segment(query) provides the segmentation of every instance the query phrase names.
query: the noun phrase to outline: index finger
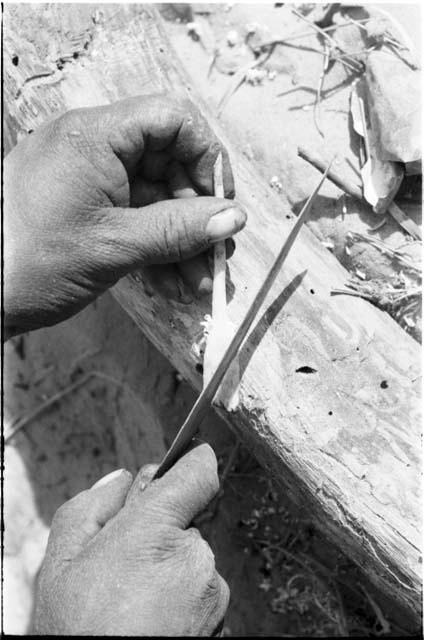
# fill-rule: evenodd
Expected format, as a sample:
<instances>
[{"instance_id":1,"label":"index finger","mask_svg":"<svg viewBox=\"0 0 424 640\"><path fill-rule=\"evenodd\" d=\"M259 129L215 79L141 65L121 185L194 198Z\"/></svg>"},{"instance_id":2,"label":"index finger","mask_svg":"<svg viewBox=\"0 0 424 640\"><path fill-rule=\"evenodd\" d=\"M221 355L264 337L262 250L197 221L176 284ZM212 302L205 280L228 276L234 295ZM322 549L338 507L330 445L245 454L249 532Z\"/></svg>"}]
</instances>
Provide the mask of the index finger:
<instances>
[{"instance_id":1,"label":"index finger","mask_svg":"<svg viewBox=\"0 0 424 640\"><path fill-rule=\"evenodd\" d=\"M107 124L110 133L108 137L113 150L120 158L127 169L137 164L146 149L153 151L168 151L171 157L184 165L189 176L197 190L204 195L213 195L213 167L220 151L223 158L223 176L225 197L234 198L234 181L228 153L196 106L187 98L176 98L172 95L163 93L126 99L105 107L112 119Z\"/></svg>"},{"instance_id":2,"label":"index finger","mask_svg":"<svg viewBox=\"0 0 424 640\"><path fill-rule=\"evenodd\" d=\"M140 518L185 529L190 526L192 521L209 503L219 490L219 482L217 470L217 460L211 447L207 444L201 444L188 452L161 478L152 482L146 486L145 482L139 481L137 477L128 495L125 507L138 514Z\"/></svg>"}]
</instances>

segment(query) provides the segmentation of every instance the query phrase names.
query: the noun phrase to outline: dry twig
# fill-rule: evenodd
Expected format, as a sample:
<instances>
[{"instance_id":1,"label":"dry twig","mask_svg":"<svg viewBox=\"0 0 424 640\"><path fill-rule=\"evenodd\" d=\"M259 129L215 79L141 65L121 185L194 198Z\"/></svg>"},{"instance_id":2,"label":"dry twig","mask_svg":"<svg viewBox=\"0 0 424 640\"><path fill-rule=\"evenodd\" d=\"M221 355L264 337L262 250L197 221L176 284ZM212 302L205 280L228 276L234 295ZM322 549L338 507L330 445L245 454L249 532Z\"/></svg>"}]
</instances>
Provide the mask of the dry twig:
<instances>
[{"instance_id":1,"label":"dry twig","mask_svg":"<svg viewBox=\"0 0 424 640\"><path fill-rule=\"evenodd\" d=\"M394 249L382 241L381 241L376 238L357 232L350 231L347 236L347 241L361 241L366 242L381 252L381 253L389 256L414 274L416 278L421 279L421 271L420 266L411 261L408 256L405 256L404 252L400 251L400 247Z\"/></svg>"},{"instance_id":2,"label":"dry twig","mask_svg":"<svg viewBox=\"0 0 424 640\"><path fill-rule=\"evenodd\" d=\"M273 52L273 46L272 48L265 52L254 61L244 66L235 73L232 81L226 92L224 94L218 104L217 111L218 118L221 115L224 108L231 97L245 81L248 73L251 70L259 67L267 61Z\"/></svg>"},{"instance_id":3,"label":"dry twig","mask_svg":"<svg viewBox=\"0 0 424 640\"><path fill-rule=\"evenodd\" d=\"M325 54L323 60L323 64L321 73L319 78L317 91L316 94L316 99L314 104L314 108L313 112L314 122L318 132L324 138L324 134L320 126L320 111L321 93L323 88L324 80L325 76L328 71L329 67L330 53L330 49L327 43L324 43L324 50Z\"/></svg>"},{"instance_id":4,"label":"dry twig","mask_svg":"<svg viewBox=\"0 0 424 640\"><path fill-rule=\"evenodd\" d=\"M403 228L414 238L420 240L422 239L422 232L419 226L401 210L395 202L392 202L388 208L388 211L397 222ZM362 188L339 175L334 170L330 170L327 177L337 186L348 194L360 200L363 200ZM325 171L326 163L317 153L300 146L298 148L298 155L311 164L321 172Z\"/></svg>"}]
</instances>

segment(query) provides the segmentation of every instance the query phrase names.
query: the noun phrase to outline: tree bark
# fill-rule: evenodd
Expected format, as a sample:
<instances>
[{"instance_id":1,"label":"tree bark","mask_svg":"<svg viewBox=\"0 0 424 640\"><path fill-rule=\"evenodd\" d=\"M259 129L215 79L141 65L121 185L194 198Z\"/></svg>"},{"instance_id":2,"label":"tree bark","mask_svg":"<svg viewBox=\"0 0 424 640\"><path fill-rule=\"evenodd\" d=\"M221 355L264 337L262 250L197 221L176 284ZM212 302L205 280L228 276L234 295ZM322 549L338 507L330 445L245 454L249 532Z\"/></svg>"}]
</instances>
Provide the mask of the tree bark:
<instances>
[{"instance_id":1,"label":"tree bark","mask_svg":"<svg viewBox=\"0 0 424 640\"><path fill-rule=\"evenodd\" d=\"M343 288L348 273L307 229L303 229L283 270L240 353L241 382L239 410L230 414L218 407L218 412L251 448L297 502L302 503L321 530L341 547L397 606L417 621L420 615L421 538L419 393L420 371L418 345L387 315L360 298L329 295L332 288ZM229 318L238 325L293 223L293 212L272 191L228 140L192 87L163 32L158 16L152 5L4 5L4 63L5 151L45 120L71 108L108 103L129 96L161 90L185 92L199 106L229 150L236 179L236 197L249 211L248 227L237 237L237 251L229 263ZM152 288L143 270L121 280L112 293L159 350L166 355L187 380L200 390L202 381L190 353L205 313L210 312L210 300L185 303L169 300Z\"/></svg>"}]
</instances>

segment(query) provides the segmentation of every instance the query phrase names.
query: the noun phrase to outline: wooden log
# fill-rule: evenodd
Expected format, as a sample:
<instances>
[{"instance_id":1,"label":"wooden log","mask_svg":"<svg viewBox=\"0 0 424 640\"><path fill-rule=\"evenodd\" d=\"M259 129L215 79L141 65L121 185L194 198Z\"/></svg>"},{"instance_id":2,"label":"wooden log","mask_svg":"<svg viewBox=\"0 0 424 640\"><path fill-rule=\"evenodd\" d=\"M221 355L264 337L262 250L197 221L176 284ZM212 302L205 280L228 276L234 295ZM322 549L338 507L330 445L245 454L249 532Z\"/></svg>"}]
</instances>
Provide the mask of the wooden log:
<instances>
[{"instance_id":1,"label":"wooden log","mask_svg":"<svg viewBox=\"0 0 424 640\"><path fill-rule=\"evenodd\" d=\"M240 408L232 414L217 410L273 473L294 499L301 503L318 526L352 558L395 605L417 622L420 615L420 550L421 542L419 397L420 367L418 345L387 315L361 299L330 295L331 288L343 288L348 273L308 230L304 228L240 354L241 377ZM293 223L293 215L228 140L197 95L175 57L152 5L4 5L4 62L5 142L10 145L47 119L69 108L103 104L125 97L160 90L184 90L197 103L228 147L235 173L237 197L249 211L248 227L237 237L237 251L229 263L229 317L235 325L240 321ZM201 379L189 352L200 330L200 321L210 309L210 300L185 304L167 299L151 287L142 270L120 281L113 293L149 338L166 355L187 380L200 389Z\"/></svg>"}]
</instances>

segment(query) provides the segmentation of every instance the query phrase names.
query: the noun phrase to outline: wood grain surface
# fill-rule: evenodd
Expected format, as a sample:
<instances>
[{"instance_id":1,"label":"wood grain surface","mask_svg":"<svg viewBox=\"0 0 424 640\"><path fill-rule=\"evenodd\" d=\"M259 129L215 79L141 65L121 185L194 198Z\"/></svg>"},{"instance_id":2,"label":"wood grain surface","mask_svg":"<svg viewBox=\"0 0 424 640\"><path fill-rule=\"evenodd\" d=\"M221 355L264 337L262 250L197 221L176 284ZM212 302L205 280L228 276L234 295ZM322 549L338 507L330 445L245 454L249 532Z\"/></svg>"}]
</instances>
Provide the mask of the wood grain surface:
<instances>
[{"instance_id":1,"label":"wood grain surface","mask_svg":"<svg viewBox=\"0 0 424 640\"><path fill-rule=\"evenodd\" d=\"M303 229L285 266L240 353L241 384L239 409L232 414L216 409L316 522L323 531L350 555L395 605L418 620L420 613L421 564L420 425L420 347L391 318L362 299L329 295L332 288L343 288L348 273L307 229ZM229 262L228 310L231 321L238 325L295 220L289 205L284 205L236 148L202 103L173 52L152 5L4 5L4 145L6 151L45 120L71 108L103 104L134 95L164 90L185 92L198 104L229 149L236 180L236 197L249 211L248 225L238 237L235 255ZM210 313L210 300L187 303L169 300L153 287L141 270L121 280L112 292L148 337L194 387L200 389L202 381L190 353L205 313Z\"/></svg>"}]
</instances>

